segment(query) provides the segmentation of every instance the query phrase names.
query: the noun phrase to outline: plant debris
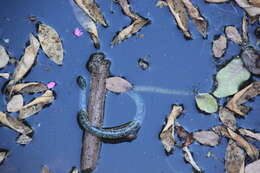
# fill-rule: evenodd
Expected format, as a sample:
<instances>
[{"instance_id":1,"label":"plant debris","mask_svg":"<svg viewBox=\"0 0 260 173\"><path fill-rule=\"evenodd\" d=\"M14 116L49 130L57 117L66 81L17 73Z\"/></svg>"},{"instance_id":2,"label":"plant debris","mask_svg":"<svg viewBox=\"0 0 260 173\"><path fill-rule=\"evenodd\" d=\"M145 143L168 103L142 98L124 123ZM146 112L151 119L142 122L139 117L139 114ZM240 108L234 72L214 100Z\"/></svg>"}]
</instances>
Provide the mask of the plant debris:
<instances>
[{"instance_id":1,"label":"plant debris","mask_svg":"<svg viewBox=\"0 0 260 173\"><path fill-rule=\"evenodd\" d=\"M227 108L228 108L232 111L239 115L244 116L250 109L246 106L240 104L242 104L246 102L250 99L260 94L260 82L254 82L249 85L234 95L232 99L227 103Z\"/></svg>"},{"instance_id":2,"label":"plant debris","mask_svg":"<svg viewBox=\"0 0 260 173\"><path fill-rule=\"evenodd\" d=\"M250 17L254 17L260 15L260 8L256 6L252 5L249 4L249 0L235 0L235 1L239 6L245 10Z\"/></svg>"},{"instance_id":3,"label":"plant debris","mask_svg":"<svg viewBox=\"0 0 260 173\"><path fill-rule=\"evenodd\" d=\"M249 71L253 74L258 75L260 75L260 51L255 49L253 48L255 47L250 46L246 47L242 52L241 55L241 59L242 59L244 64Z\"/></svg>"},{"instance_id":4,"label":"plant debris","mask_svg":"<svg viewBox=\"0 0 260 173\"><path fill-rule=\"evenodd\" d=\"M0 73L0 77L5 79L9 79L10 76L9 73Z\"/></svg>"},{"instance_id":5,"label":"plant debris","mask_svg":"<svg viewBox=\"0 0 260 173\"><path fill-rule=\"evenodd\" d=\"M170 114L168 115L166 124L165 125L161 133L160 134L160 138L167 153L170 153L172 150L175 143L174 135L175 121L178 116L182 113L183 109L183 107L182 106L174 105Z\"/></svg>"},{"instance_id":6,"label":"plant debris","mask_svg":"<svg viewBox=\"0 0 260 173\"><path fill-rule=\"evenodd\" d=\"M248 35L248 22L247 17L248 16L244 15L242 21L242 34L243 38L242 36L244 44L247 44L249 40Z\"/></svg>"},{"instance_id":7,"label":"plant debris","mask_svg":"<svg viewBox=\"0 0 260 173\"><path fill-rule=\"evenodd\" d=\"M6 91L8 93L11 95L14 93L30 93L30 94L42 92L47 90L48 89L46 85L42 83L38 82L31 82L27 83L20 83L13 86L7 86Z\"/></svg>"},{"instance_id":8,"label":"plant debris","mask_svg":"<svg viewBox=\"0 0 260 173\"><path fill-rule=\"evenodd\" d=\"M190 151L188 148L189 147L183 147L184 155L184 157L187 162L191 164L194 169L199 172L203 172L202 171L199 167L194 160Z\"/></svg>"},{"instance_id":9,"label":"plant debris","mask_svg":"<svg viewBox=\"0 0 260 173\"><path fill-rule=\"evenodd\" d=\"M199 109L204 112L208 113L212 113L217 112L218 108L218 104L215 98L211 95L207 93L201 93L199 94L195 97L196 103Z\"/></svg>"},{"instance_id":10,"label":"plant debris","mask_svg":"<svg viewBox=\"0 0 260 173\"><path fill-rule=\"evenodd\" d=\"M42 173L52 173L47 166L43 166L41 172Z\"/></svg>"},{"instance_id":11,"label":"plant debris","mask_svg":"<svg viewBox=\"0 0 260 173\"><path fill-rule=\"evenodd\" d=\"M229 111L227 108L221 107L219 111L219 117L222 123L226 126L234 131L237 129L236 120L233 112Z\"/></svg>"},{"instance_id":12,"label":"plant debris","mask_svg":"<svg viewBox=\"0 0 260 173\"><path fill-rule=\"evenodd\" d=\"M147 70L149 67L149 62L144 59L145 58L141 58L138 60L138 63L139 67L143 70Z\"/></svg>"},{"instance_id":13,"label":"plant debris","mask_svg":"<svg viewBox=\"0 0 260 173\"><path fill-rule=\"evenodd\" d=\"M6 51L4 47L0 45L0 69L3 68L8 64L9 60L9 56Z\"/></svg>"},{"instance_id":14,"label":"plant debris","mask_svg":"<svg viewBox=\"0 0 260 173\"><path fill-rule=\"evenodd\" d=\"M216 90L213 93L213 95L219 98L221 98L229 96L235 94L238 90L241 84L246 81L250 78L250 74L248 70L243 66L243 63L241 59L239 58L235 58L230 62L218 72L216 76L217 86Z\"/></svg>"},{"instance_id":15,"label":"plant debris","mask_svg":"<svg viewBox=\"0 0 260 173\"><path fill-rule=\"evenodd\" d=\"M25 145L29 144L32 140L32 138L24 134L20 135L16 141L16 143L21 145Z\"/></svg>"},{"instance_id":16,"label":"plant debris","mask_svg":"<svg viewBox=\"0 0 260 173\"><path fill-rule=\"evenodd\" d=\"M113 92L117 93L121 93L126 92L129 90L131 90L133 87L131 83L130 83L126 80L120 77L110 77L106 79L106 89Z\"/></svg>"},{"instance_id":17,"label":"plant debris","mask_svg":"<svg viewBox=\"0 0 260 173\"><path fill-rule=\"evenodd\" d=\"M257 160L249 164L245 167L245 173L259 173L260 167L260 159L258 160Z\"/></svg>"},{"instance_id":18,"label":"plant debris","mask_svg":"<svg viewBox=\"0 0 260 173\"><path fill-rule=\"evenodd\" d=\"M226 39L225 35L221 35L216 37L215 38L213 41L212 48L213 56L216 58L221 58L225 53L227 46L227 37Z\"/></svg>"},{"instance_id":19,"label":"plant debris","mask_svg":"<svg viewBox=\"0 0 260 173\"><path fill-rule=\"evenodd\" d=\"M162 8L163 7L168 6L167 2L166 2L163 0L159 0L158 2L157 0L156 6Z\"/></svg>"},{"instance_id":20,"label":"plant debris","mask_svg":"<svg viewBox=\"0 0 260 173\"><path fill-rule=\"evenodd\" d=\"M240 134L246 136L250 137L258 141L260 141L260 133L255 133L247 129L240 128L239 131Z\"/></svg>"},{"instance_id":21,"label":"plant debris","mask_svg":"<svg viewBox=\"0 0 260 173\"><path fill-rule=\"evenodd\" d=\"M193 141L193 135L188 132L181 126L179 126L181 125L177 123L179 122L176 122L175 129L179 138L183 141L183 145L184 147L187 146L191 145Z\"/></svg>"},{"instance_id":22,"label":"plant debris","mask_svg":"<svg viewBox=\"0 0 260 173\"><path fill-rule=\"evenodd\" d=\"M60 65L62 65L63 61L64 52L63 50L62 43L57 32L51 27L45 24L40 23L38 29L38 37L42 48L46 55L57 64Z\"/></svg>"},{"instance_id":23,"label":"plant debris","mask_svg":"<svg viewBox=\"0 0 260 173\"><path fill-rule=\"evenodd\" d=\"M26 125L22 122L18 120L17 119L17 118L10 116L8 114L1 112L0 113L0 125L3 125L21 134L28 134L32 132L32 129Z\"/></svg>"},{"instance_id":24,"label":"plant debris","mask_svg":"<svg viewBox=\"0 0 260 173\"><path fill-rule=\"evenodd\" d=\"M23 106L19 113L19 119L24 119L29 117L37 113L43 109L44 107L45 106L51 103L54 99L53 91L49 90L47 90L43 95L36 98L32 101L29 103Z\"/></svg>"},{"instance_id":25,"label":"plant debris","mask_svg":"<svg viewBox=\"0 0 260 173\"><path fill-rule=\"evenodd\" d=\"M7 150L0 149L0 164L2 164L4 160L8 157L9 153Z\"/></svg>"},{"instance_id":26,"label":"plant debris","mask_svg":"<svg viewBox=\"0 0 260 173\"><path fill-rule=\"evenodd\" d=\"M193 134L193 138L201 144L211 146L215 146L219 144L219 141L220 139L218 135L212 131L197 131L199 132L194 132Z\"/></svg>"},{"instance_id":27,"label":"plant debris","mask_svg":"<svg viewBox=\"0 0 260 173\"><path fill-rule=\"evenodd\" d=\"M232 41L237 44L242 45L242 38L236 27L232 26L226 26L225 29L225 33L228 39Z\"/></svg>"},{"instance_id":28,"label":"plant debris","mask_svg":"<svg viewBox=\"0 0 260 173\"><path fill-rule=\"evenodd\" d=\"M10 100L7 105L7 111L10 112L16 112L20 110L23 106L23 104L24 100L22 95L20 94L16 94L18 95L14 95Z\"/></svg>"}]
</instances>

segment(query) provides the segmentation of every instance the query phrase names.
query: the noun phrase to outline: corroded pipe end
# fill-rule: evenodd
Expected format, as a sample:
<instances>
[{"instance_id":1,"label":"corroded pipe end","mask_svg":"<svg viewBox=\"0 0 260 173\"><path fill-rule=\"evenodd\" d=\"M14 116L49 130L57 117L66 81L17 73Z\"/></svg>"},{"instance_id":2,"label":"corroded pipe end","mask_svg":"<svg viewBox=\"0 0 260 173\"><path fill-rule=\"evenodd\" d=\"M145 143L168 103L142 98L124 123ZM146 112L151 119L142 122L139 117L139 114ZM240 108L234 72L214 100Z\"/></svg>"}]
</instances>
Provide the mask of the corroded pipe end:
<instances>
[{"instance_id":1,"label":"corroded pipe end","mask_svg":"<svg viewBox=\"0 0 260 173\"><path fill-rule=\"evenodd\" d=\"M95 53L91 55L88 62L87 63L87 68L90 73L95 74L102 73L103 70L104 72L104 70L109 68L111 63L109 60L105 59L105 54L103 53Z\"/></svg>"}]
</instances>

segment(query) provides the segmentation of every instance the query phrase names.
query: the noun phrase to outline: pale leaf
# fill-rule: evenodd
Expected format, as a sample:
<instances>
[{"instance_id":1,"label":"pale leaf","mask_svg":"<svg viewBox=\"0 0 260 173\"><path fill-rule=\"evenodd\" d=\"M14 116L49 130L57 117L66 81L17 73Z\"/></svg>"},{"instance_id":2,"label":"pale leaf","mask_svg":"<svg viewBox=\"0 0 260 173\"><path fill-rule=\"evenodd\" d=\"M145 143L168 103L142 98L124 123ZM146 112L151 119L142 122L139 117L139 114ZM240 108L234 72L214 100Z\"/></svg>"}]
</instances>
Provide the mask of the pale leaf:
<instances>
[{"instance_id":1,"label":"pale leaf","mask_svg":"<svg viewBox=\"0 0 260 173\"><path fill-rule=\"evenodd\" d=\"M0 69L5 67L8 63L9 61L9 56L6 51L4 47L1 45L0 46Z\"/></svg>"},{"instance_id":2,"label":"pale leaf","mask_svg":"<svg viewBox=\"0 0 260 173\"><path fill-rule=\"evenodd\" d=\"M260 141L260 133L256 133L251 131L247 129L240 128L239 131L240 134L246 136L250 137L258 141Z\"/></svg>"},{"instance_id":3,"label":"pale leaf","mask_svg":"<svg viewBox=\"0 0 260 173\"><path fill-rule=\"evenodd\" d=\"M24 100L22 95L20 94L16 94L18 95L14 95L7 104L7 111L10 112L16 112L20 110L23 106L23 104Z\"/></svg>"},{"instance_id":4,"label":"pale leaf","mask_svg":"<svg viewBox=\"0 0 260 173\"><path fill-rule=\"evenodd\" d=\"M219 139L220 139L218 135L212 131L197 131L199 132L194 132L193 134L193 138L200 143L204 145L213 146L214 146L218 145L219 141Z\"/></svg>"},{"instance_id":5,"label":"pale leaf","mask_svg":"<svg viewBox=\"0 0 260 173\"><path fill-rule=\"evenodd\" d=\"M245 173L259 173L260 167L260 159L258 160L253 162L249 164L245 167Z\"/></svg>"},{"instance_id":6,"label":"pale leaf","mask_svg":"<svg viewBox=\"0 0 260 173\"><path fill-rule=\"evenodd\" d=\"M237 44L242 45L242 38L236 27L232 26L226 26L225 29L225 33L228 39L232 41Z\"/></svg>"},{"instance_id":7,"label":"pale leaf","mask_svg":"<svg viewBox=\"0 0 260 173\"><path fill-rule=\"evenodd\" d=\"M221 58L225 53L227 46L227 39L224 35L220 35L220 36L215 38L213 41L212 48L213 56L216 58Z\"/></svg>"},{"instance_id":8,"label":"pale leaf","mask_svg":"<svg viewBox=\"0 0 260 173\"><path fill-rule=\"evenodd\" d=\"M131 83L130 83L126 80L120 77L111 77L106 79L106 89L113 92L120 93L127 92L127 91L132 89L133 87Z\"/></svg>"},{"instance_id":9,"label":"pale leaf","mask_svg":"<svg viewBox=\"0 0 260 173\"><path fill-rule=\"evenodd\" d=\"M202 172L202 171L194 160L190 151L188 148L189 147L183 147L184 155L185 160L192 165L192 166L196 171L201 172Z\"/></svg>"},{"instance_id":10,"label":"pale leaf","mask_svg":"<svg viewBox=\"0 0 260 173\"><path fill-rule=\"evenodd\" d=\"M20 83L13 86L7 86L6 91L8 94L12 95L14 93L36 93L46 91L48 89L46 85L38 82L30 82L28 83Z\"/></svg>"}]
</instances>

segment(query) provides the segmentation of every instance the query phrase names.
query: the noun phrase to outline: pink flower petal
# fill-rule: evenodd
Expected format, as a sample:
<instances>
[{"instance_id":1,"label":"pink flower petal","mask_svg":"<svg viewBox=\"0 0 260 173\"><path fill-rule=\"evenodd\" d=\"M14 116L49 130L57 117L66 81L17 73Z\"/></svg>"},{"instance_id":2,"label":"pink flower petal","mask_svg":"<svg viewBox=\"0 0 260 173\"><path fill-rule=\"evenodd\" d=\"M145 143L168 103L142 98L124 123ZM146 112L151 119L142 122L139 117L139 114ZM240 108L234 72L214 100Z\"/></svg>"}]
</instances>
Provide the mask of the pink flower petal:
<instances>
[{"instance_id":1,"label":"pink flower petal","mask_svg":"<svg viewBox=\"0 0 260 173\"><path fill-rule=\"evenodd\" d=\"M75 36L79 37L83 35L83 33L79 28L75 28L74 33Z\"/></svg>"},{"instance_id":2,"label":"pink flower petal","mask_svg":"<svg viewBox=\"0 0 260 173\"><path fill-rule=\"evenodd\" d=\"M49 82L47 85L48 89L52 89L56 86L56 82Z\"/></svg>"}]
</instances>

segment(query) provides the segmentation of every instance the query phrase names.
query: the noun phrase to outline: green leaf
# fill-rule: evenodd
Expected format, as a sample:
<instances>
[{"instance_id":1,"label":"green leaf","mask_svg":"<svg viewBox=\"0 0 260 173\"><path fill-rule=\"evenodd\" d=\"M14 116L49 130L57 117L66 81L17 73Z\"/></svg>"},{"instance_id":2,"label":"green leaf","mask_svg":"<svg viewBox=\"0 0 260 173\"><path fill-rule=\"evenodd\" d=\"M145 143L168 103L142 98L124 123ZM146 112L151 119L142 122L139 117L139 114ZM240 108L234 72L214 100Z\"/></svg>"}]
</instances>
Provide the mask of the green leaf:
<instances>
[{"instance_id":1,"label":"green leaf","mask_svg":"<svg viewBox=\"0 0 260 173\"><path fill-rule=\"evenodd\" d=\"M215 98L211 95L207 93L201 93L199 94L195 97L195 98L198 108L202 111L208 113L213 113L217 111L218 109L218 104Z\"/></svg>"}]
</instances>

